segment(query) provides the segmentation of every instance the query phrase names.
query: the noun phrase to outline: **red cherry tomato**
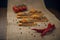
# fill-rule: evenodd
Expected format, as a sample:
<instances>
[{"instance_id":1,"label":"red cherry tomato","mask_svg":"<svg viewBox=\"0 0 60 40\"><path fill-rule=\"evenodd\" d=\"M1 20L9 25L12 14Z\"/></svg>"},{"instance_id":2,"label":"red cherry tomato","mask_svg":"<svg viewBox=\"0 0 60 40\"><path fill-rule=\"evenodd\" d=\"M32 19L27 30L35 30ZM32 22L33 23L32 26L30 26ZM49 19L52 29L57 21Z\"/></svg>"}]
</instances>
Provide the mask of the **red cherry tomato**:
<instances>
[{"instance_id":1,"label":"red cherry tomato","mask_svg":"<svg viewBox=\"0 0 60 40\"><path fill-rule=\"evenodd\" d=\"M22 6L22 8L25 12L27 9L27 7L26 6Z\"/></svg>"},{"instance_id":2,"label":"red cherry tomato","mask_svg":"<svg viewBox=\"0 0 60 40\"><path fill-rule=\"evenodd\" d=\"M15 13L19 12L19 10L15 5L13 8L14 12L17 12Z\"/></svg>"},{"instance_id":3,"label":"red cherry tomato","mask_svg":"<svg viewBox=\"0 0 60 40\"><path fill-rule=\"evenodd\" d=\"M23 11L23 9L21 5L19 8L18 6L19 10L19 11Z\"/></svg>"}]
</instances>

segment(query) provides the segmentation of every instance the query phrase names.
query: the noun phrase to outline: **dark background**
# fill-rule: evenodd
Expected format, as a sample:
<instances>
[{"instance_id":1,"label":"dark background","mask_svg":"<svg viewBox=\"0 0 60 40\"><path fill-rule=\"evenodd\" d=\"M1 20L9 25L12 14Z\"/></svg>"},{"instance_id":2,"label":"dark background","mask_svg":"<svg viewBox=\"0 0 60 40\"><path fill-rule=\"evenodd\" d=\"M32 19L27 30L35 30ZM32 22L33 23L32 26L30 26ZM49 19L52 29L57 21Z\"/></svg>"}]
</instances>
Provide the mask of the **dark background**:
<instances>
[{"instance_id":1,"label":"dark background","mask_svg":"<svg viewBox=\"0 0 60 40\"><path fill-rule=\"evenodd\" d=\"M7 6L7 0L0 0L0 7L2 7L6 8Z\"/></svg>"},{"instance_id":2,"label":"dark background","mask_svg":"<svg viewBox=\"0 0 60 40\"><path fill-rule=\"evenodd\" d=\"M56 9L56 10L60 11L60 1L58 0L44 0L46 7L49 8ZM2 7L6 8L7 6L7 0L0 0L0 7Z\"/></svg>"},{"instance_id":3,"label":"dark background","mask_svg":"<svg viewBox=\"0 0 60 40\"><path fill-rule=\"evenodd\" d=\"M60 11L60 1L58 0L44 0L45 4L47 8L50 8Z\"/></svg>"}]
</instances>

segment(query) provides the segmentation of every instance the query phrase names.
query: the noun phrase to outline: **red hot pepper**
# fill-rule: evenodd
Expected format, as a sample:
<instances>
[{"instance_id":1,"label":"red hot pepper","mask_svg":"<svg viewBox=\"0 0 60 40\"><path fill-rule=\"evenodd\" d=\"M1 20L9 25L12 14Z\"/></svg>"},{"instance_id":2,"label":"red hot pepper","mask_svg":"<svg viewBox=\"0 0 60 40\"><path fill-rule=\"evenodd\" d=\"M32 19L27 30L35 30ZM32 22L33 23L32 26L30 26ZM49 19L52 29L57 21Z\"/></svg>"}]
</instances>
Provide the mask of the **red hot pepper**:
<instances>
[{"instance_id":1,"label":"red hot pepper","mask_svg":"<svg viewBox=\"0 0 60 40\"><path fill-rule=\"evenodd\" d=\"M49 32L54 30L55 29L55 25L53 25L50 23L49 23L47 28L43 29L31 29L37 31L39 34L40 32L42 37L43 36L47 34Z\"/></svg>"}]
</instances>

